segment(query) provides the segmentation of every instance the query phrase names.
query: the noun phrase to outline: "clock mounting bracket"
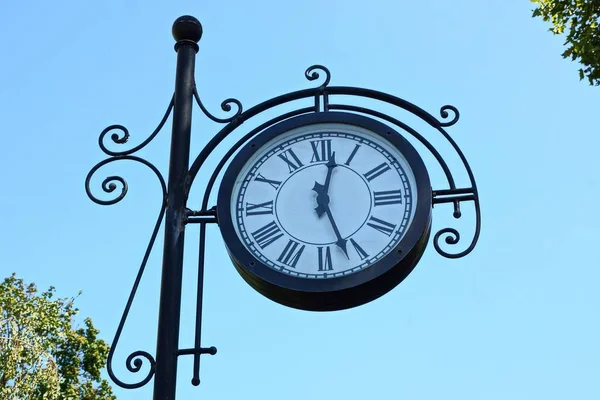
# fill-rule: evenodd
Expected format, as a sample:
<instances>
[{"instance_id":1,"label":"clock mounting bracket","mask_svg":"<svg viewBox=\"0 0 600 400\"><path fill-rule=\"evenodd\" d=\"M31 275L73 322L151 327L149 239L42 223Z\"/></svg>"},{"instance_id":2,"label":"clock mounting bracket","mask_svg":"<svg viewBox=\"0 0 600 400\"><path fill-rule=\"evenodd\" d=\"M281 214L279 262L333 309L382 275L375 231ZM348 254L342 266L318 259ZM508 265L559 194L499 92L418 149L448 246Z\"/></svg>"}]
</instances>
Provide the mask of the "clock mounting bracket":
<instances>
[{"instance_id":1,"label":"clock mounting bracket","mask_svg":"<svg viewBox=\"0 0 600 400\"><path fill-rule=\"evenodd\" d=\"M206 224L218 224L216 206L209 206L214 187L223 169L242 146L269 127L291 118L312 113L349 112L384 121L415 142L435 160L445 179L431 191L432 206L448 203L453 205L452 216L457 219L463 216L461 205L468 204L473 206L474 227L470 242L459 251L451 251L462 243L458 229L451 227L439 229L433 235L433 246L439 254L447 258L459 258L468 254L474 249L480 234L481 221L478 191L474 176L469 164L462 151L445 129L456 125L460 116L457 108L447 105L441 107L438 118L412 103L387 93L369 89L345 86L330 86L331 72L323 65L313 65L305 71L305 77L310 81L322 80L318 86L291 92L272 98L244 111L242 104L238 99L228 98L221 103L221 110L229 115L222 117L213 115L203 103L199 92L194 81L190 94L208 120L221 125L217 133L198 154L186 170L182 183L185 207L182 213L175 218L180 230L184 230L187 224L200 225L195 340L193 348L177 350L175 357L182 355L194 355L192 384L200 384L199 374L200 358L201 354L216 354L215 347L201 348L202 299L204 263L206 248ZM112 367L113 356L163 219L169 207L169 188L160 171L150 162L134 154L143 149L158 135L175 108L175 96L173 96L162 119L155 130L142 143L125 150L110 150L110 146L122 146L128 142L130 135L128 129L121 125L111 125L102 131L99 138L99 147L108 157L94 166L86 176L85 189L91 200L102 205L111 205L120 202L126 195L129 188L126 180L122 176L111 175L101 181L100 186L103 192L113 197L107 200L94 195L91 189L94 175L101 168L114 162L127 161L143 165L151 170L158 179L162 194L157 220L113 341L108 359L108 372L112 380L120 386L129 389L140 387L148 383L157 371L157 360L147 351L135 351L126 358L125 366L130 373L141 374L144 361L147 366L142 378L133 383L127 383L116 377ZM441 136L459 158L463 173L468 177L468 184L463 186L456 185L455 174L441 153L423 134L412 127L400 117L363 104L370 102L386 105L382 109L389 110L389 105L394 106L398 113L406 112L423 122L436 134ZM206 160L218 150L219 155L225 153L211 169L199 206L194 209L187 204L192 186L200 171L207 168ZM245 132L230 148L224 149L220 145L231 135L241 131ZM442 238L446 245L441 246Z\"/></svg>"}]
</instances>

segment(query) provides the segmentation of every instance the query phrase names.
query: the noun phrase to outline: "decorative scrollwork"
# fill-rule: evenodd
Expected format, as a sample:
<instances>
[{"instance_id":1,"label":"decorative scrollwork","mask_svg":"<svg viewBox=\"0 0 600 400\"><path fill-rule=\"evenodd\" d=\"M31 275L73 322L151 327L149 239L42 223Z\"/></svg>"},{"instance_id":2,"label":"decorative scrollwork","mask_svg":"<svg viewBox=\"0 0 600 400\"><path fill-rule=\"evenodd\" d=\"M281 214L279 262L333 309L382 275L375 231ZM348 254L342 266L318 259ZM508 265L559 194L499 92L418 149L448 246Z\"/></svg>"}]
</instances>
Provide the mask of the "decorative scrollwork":
<instances>
[{"instance_id":1,"label":"decorative scrollwork","mask_svg":"<svg viewBox=\"0 0 600 400\"><path fill-rule=\"evenodd\" d=\"M325 73L325 79L323 83L317 88L323 89L329 85L331 78L331 74L328 68L322 65L314 65L310 67L305 71L305 76L307 80L312 81L319 79L320 75L318 71L321 71Z\"/></svg>"},{"instance_id":2,"label":"decorative scrollwork","mask_svg":"<svg viewBox=\"0 0 600 400\"><path fill-rule=\"evenodd\" d=\"M107 371L112 380L119 386L128 389L138 388L148 383L154 375L156 366L156 362L152 355L144 351L135 351L128 356L125 363L128 370L133 373L139 373L146 359L150 365L149 370L144 378L137 382L133 383L126 383L116 377L113 371L112 365L114 353L117 345L147 263L149 256L154 244L163 218L165 213L166 205L167 190L165 181L161 174L155 166L149 162L139 157L128 155L121 155L123 156L112 157L102 161L92 168L88 174L85 181L85 190L91 200L98 204L105 205L112 205L122 200L128 192L127 182L121 176L110 176L104 179L101 186L104 192L111 193L117 189L117 181L121 186L121 192L115 199L109 200L101 200L93 195L90 186L91 179L95 172L103 166L116 161L128 160L143 164L152 170L158 179L162 190L162 201L160 210L149 242L145 252L126 305L110 348L107 360Z\"/></svg>"},{"instance_id":3,"label":"decorative scrollwork","mask_svg":"<svg viewBox=\"0 0 600 400\"><path fill-rule=\"evenodd\" d=\"M118 379L114 374L112 367L112 360L114 353L113 347L112 346L107 361L107 367L108 373L111 378L117 385L126 389L133 389L141 387L148 383L152 378L155 372L156 366L156 362L153 356L144 351L135 351L128 356L126 360L126 367L130 372L135 373L139 372L142 368L144 359L148 361L150 365L150 369L146 375L141 381L131 384L126 383Z\"/></svg>"},{"instance_id":4,"label":"decorative scrollwork","mask_svg":"<svg viewBox=\"0 0 600 400\"><path fill-rule=\"evenodd\" d=\"M449 115L448 110L450 110L453 114L453 118L449 121L445 121L447 122L440 121L440 126L444 127L448 127L453 125L457 123L460 117L460 114L457 108L451 105L446 105L442 107L441 106L440 112L441 118L445 119L449 118Z\"/></svg>"},{"instance_id":5,"label":"decorative scrollwork","mask_svg":"<svg viewBox=\"0 0 600 400\"><path fill-rule=\"evenodd\" d=\"M474 203L475 209L475 217L476 221L475 226L475 232L469 247L462 251L457 253L451 253L442 249L440 245L440 240L444 234L446 235L444 240L447 245L457 245L461 239L460 233L454 228L444 228L438 231L434 236L433 241L434 247L438 253L444 257L452 259L460 258L470 253L474 248L479 238L481 226L481 221L479 203L477 195L475 195ZM455 218L461 218L460 215L457 217L455 213Z\"/></svg>"},{"instance_id":6,"label":"decorative scrollwork","mask_svg":"<svg viewBox=\"0 0 600 400\"><path fill-rule=\"evenodd\" d=\"M434 237L433 243L435 248L438 253L447 257L452 258L453 254L448 253L441 249L439 243L441 236L447 234L445 238L445 242L450 245L456 245L460 240L460 233L456 229L452 228L443 228L436 233Z\"/></svg>"},{"instance_id":7,"label":"decorative scrollwork","mask_svg":"<svg viewBox=\"0 0 600 400\"><path fill-rule=\"evenodd\" d=\"M114 144L123 144L127 143L130 136L128 129L122 125L113 125L109 126L102 131L99 137L99 146L104 153L110 156L121 156L133 154L141 149L151 142L164 126L174 106L174 98L172 97L168 107L162 119L156 128L148 138L138 145L128 150L120 151L113 151L108 149L104 143L105 138L109 132L117 130L121 133L113 132L110 137Z\"/></svg>"},{"instance_id":8,"label":"decorative scrollwork","mask_svg":"<svg viewBox=\"0 0 600 400\"><path fill-rule=\"evenodd\" d=\"M194 84L194 90L193 92L196 102L206 116L213 121L219 123L227 123L231 122L237 118L243 111L243 107L240 101L234 98L229 98L225 100L221 103L221 109L225 112L230 112L232 108L230 104L235 104L237 108L235 113L231 117L225 118L219 118L210 113L203 104L198 93L196 86Z\"/></svg>"},{"instance_id":9,"label":"decorative scrollwork","mask_svg":"<svg viewBox=\"0 0 600 400\"><path fill-rule=\"evenodd\" d=\"M91 169L86 178L85 185L85 189L88 196L91 200L97 204L104 205L112 205L121 201L126 195L128 191L128 185L124 178L117 176L110 176L104 179L101 185L103 191L107 193L113 193L117 188L117 181L121 186L121 193L116 198L109 200L102 200L96 197L92 192L90 186L90 180L96 171L103 166L117 160L116 158L109 158L99 163Z\"/></svg>"}]
</instances>

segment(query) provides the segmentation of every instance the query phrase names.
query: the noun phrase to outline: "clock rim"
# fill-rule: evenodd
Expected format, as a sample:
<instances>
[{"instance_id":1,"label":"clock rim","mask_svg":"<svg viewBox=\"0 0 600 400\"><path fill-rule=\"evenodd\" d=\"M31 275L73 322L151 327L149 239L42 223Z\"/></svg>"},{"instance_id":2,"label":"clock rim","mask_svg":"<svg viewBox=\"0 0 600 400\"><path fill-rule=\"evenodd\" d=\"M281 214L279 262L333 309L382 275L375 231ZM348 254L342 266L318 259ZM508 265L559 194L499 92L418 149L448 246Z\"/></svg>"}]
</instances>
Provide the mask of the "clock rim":
<instances>
[{"instance_id":1,"label":"clock rim","mask_svg":"<svg viewBox=\"0 0 600 400\"><path fill-rule=\"evenodd\" d=\"M375 119L353 113L328 111L301 115L283 121L269 127L248 141L238 152L228 166L221 182L217 200L217 220L228 253L236 269L247 283L260 293L281 304L296 308L315 311L338 310L360 305L379 297L399 284L413 270L425 249L431 229L432 194L429 176L424 163L416 149L399 133L391 127ZM321 123L335 123L360 127L380 136L404 156L415 177L417 198L416 210L411 223L400 242L386 255L372 265L351 274L330 278L310 278L296 277L276 270L257 259L246 247L235 231L234 222L231 212L231 202L236 181L240 172L250 158L272 139L291 130Z\"/></svg>"}]
</instances>

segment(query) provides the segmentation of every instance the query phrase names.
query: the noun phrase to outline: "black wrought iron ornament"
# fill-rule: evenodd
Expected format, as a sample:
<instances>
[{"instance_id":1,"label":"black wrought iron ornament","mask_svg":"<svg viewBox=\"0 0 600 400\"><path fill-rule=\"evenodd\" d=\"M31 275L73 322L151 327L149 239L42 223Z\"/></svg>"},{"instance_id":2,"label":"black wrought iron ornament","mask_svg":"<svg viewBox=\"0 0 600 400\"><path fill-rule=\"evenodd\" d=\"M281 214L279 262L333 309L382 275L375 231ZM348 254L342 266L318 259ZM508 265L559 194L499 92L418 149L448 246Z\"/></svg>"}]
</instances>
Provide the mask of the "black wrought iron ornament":
<instances>
[{"instance_id":1,"label":"black wrought iron ornament","mask_svg":"<svg viewBox=\"0 0 600 400\"><path fill-rule=\"evenodd\" d=\"M455 253L441 247L442 238L449 247L461 244L461 237L457 229L449 227L436 231L432 240L437 253L447 258L460 258L471 252L477 243L480 231L480 209L476 182L466 158L445 129L457 123L460 114L454 106L442 106L439 119L409 102L389 94L369 89L329 85L332 76L325 66L316 65L306 69L305 76L309 81L324 79L319 86L289 93L273 98L244 111L241 102L232 98L223 101L220 108L231 116L220 118L210 113L201 101L194 79L195 56L203 28L194 17L184 16L175 21L172 32L176 40L177 64L175 92L159 125L146 140L128 150L114 151L106 146L107 137L116 145L125 145L131 135L122 125L111 125L100 134L99 147L109 157L92 167L85 181L86 192L93 201L102 205L112 205L122 200L128 192L127 180L119 176L109 176L101 181L101 190L116 197L104 201L91 192L92 177L102 166L119 161L130 161L147 166L156 175L162 190L161 206L157 220L114 338L108 359L108 374L117 385L129 389L144 386L154 377L154 400L174 399L178 355L194 355L192 383L198 385L201 354L216 354L216 347L201 348L202 301L207 224L218 223L229 254L240 275L258 292L282 304L308 310L338 310L363 304L384 294L400 283L416 266L430 238L433 205L452 202L454 218L461 218L461 203L468 202L474 206L474 233L468 245ZM147 351L134 351L124 361L129 372L146 374L129 384L114 375L113 356L163 219L165 231L156 358ZM180 349L178 340L182 281L184 235L187 224L198 224L200 229L195 342L193 349ZM369 99L393 105L416 116L445 138L459 157L469 180L469 186L457 188L453 173L440 153L425 137L399 118L377 110L353 104L349 99ZM173 120L169 172L167 181L154 165L134 154L150 143L164 126L172 112ZM188 206L188 197L192 186L204 163L226 137L240 131L244 134L225 153L211 174L199 209ZM223 125L190 164L191 111L194 99L209 120ZM436 159L447 181L432 184L424 161L406 137L415 139ZM311 98L311 106L299 107L267 120L250 129L244 129L244 123L281 105L287 105ZM215 205L208 205L218 177L227 165Z\"/></svg>"}]
</instances>

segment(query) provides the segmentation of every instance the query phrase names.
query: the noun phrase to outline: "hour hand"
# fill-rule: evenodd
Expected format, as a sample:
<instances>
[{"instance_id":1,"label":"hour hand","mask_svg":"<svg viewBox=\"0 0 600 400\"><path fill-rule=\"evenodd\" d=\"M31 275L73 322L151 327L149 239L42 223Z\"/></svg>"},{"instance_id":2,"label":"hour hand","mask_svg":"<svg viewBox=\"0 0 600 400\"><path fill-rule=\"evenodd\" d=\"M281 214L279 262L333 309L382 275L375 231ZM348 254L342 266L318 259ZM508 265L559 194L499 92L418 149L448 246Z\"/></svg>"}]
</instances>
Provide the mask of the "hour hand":
<instances>
[{"instance_id":1,"label":"hour hand","mask_svg":"<svg viewBox=\"0 0 600 400\"><path fill-rule=\"evenodd\" d=\"M317 202L317 206L315 209L319 218L323 216L327 212L330 199L326 191L325 186L315 181L315 184L312 190L316 192L317 196L316 200Z\"/></svg>"},{"instance_id":2,"label":"hour hand","mask_svg":"<svg viewBox=\"0 0 600 400\"><path fill-rule=\"evenodd\" d=\"M315 182L314 187L311 189L314 191L318 194L325 194L325 186L317 182Z\"/></svg>"},{"instance_id":3,"label":"hour hand","mask_svg":"<svg viewBox=\"0 0 600 400\"><path fill-rule=\"evenodd\" d=\"M315 209L319 218L320 218L326 213L329 208L329 204L330 200L328 193L332 174L333 170L337 165L335 159L335 152L333 152L330 157L326 165L328 169L324 185L317 182L315 182L312 190L317 193L317 206Z\"/></svg>"}]
</instances>

